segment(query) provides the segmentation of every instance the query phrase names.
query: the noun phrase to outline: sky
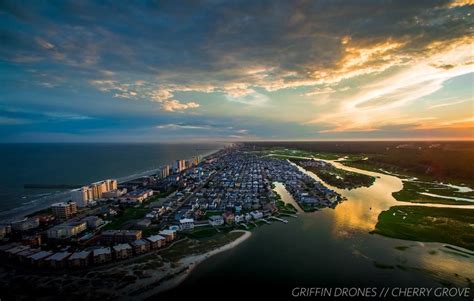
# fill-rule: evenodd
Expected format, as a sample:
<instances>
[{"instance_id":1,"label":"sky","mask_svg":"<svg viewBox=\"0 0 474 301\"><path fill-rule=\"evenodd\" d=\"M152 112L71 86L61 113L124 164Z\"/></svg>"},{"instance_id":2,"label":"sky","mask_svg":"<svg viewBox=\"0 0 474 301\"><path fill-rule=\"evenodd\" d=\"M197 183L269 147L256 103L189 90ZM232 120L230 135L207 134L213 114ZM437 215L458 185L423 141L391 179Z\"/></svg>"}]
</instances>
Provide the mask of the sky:
<instances>
[{"instance_id":1,"label":"sky","mask_svg":"<svg viewBox=\"0 0 474 301\"><path fill-rule=\"evenodd\" d=\"M473 0L427 1L238 1L14 1L2 0L0 7L0 142L182 142L270 140L375 140L474 139L474 97Z\"/></svg>"}]
</instances>

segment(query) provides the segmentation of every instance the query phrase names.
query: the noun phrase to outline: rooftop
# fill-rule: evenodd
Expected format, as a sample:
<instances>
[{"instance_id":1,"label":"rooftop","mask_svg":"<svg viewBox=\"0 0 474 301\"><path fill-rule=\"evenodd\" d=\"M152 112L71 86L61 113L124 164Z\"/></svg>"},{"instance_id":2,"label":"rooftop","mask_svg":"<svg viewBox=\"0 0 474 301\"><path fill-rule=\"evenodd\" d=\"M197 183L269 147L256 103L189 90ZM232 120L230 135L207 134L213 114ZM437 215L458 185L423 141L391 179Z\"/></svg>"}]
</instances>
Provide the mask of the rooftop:
<instances>
[{"instance_id":1,"label":"rooftop","mask_svg":"<svg viewBox=\"0 0 474 301\"><path fill-rule=\"evenodd\" d=\"M73 253L69 259L71 260L76 259L86 259L91 253L91 251L79 251L81 252L77 252Z\"/></svg>"},{"instance_id":2,"label":"rooftop","mask_svg":"<svg viewBox=\"0 0 474 301\"><path fill-rule=\"evenodd\" d=\"M118 251L127 250L131 249L131 246L129 244L125 243L124 244L120 244L113 246L114 251Z\"/></svg>"},{"instance_id":3,"label":"rooftop","mask_svg":"<svg viewBox=\"0 0 474 301\"><path fill-rule=\"evenodd\" d=\"M146 239L152 242L155 242L161 240L165 240L165 238L163 236L159 235L154 235L152 236L151 236L147 238Z\"/></svg>"},{"instance_id":4,"label":"rooftop","mask_svg":"<svg viewBox=\"0 0 474 301\"><path fill-rule=\"evenodd\" d=\"M102 248L94 249L93 252L93 256L96 256L104 254L111 254L111 248L107 247L106 248Z\"/></svg>"},{"instance_id":5,"label":"rooftop","mask_svg":"<svg viewBox=\"0 0 474 301\"><path fill-rule=\"evenodd\" d=\"M49 257L47 260L54 261L61 261L65 259L71 255L71 253L67 252L58 252Z\"/></svg>"}]
</instances>

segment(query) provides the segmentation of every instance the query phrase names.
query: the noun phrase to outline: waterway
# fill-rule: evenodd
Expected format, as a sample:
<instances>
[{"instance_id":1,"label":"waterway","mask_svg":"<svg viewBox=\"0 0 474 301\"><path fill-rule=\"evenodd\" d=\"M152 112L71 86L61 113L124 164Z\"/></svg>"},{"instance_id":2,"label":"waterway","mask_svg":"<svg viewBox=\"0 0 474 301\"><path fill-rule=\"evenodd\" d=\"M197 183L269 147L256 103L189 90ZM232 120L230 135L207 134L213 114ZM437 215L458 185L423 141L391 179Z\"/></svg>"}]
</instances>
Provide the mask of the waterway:
<instances>
[{"instance_id":1,"label":"waterway","mask_svg":"<svg viewBox=\"0 0 474 301\"><path fill-rule=\"evenodd\" d=\"M347 167L338 162L331 161L336 167L375 176L376 180L372 186L349 190L328 186L348 199L334 209L328 208L312 213L299 213L297 218L289 218L289 224L275 222L271 225L264 225L255 230L251 238L234 249L210 258L194 269L187 279L178 287L160 296L163 300L186 297L199 290L207 292L209 299L262 297L266 300L291 298L291 292L294 287L428 287L435 288L452 285L459 287L470 287L473 291L474 271L474 256L464 255L446 248L446 244L417 242L390 238L370 233L374 228L381 212L395 205L416 205L396 201L391 194L401 189L403 184L401 179L395 176ZM282 187L276 186L285 202L294 202L289 194L281 191ZM438 204L433 206L441 207L474 208L473 206L454 206ZM317 179L317 175L304 171Z\"/></svg>"}]
</instances>

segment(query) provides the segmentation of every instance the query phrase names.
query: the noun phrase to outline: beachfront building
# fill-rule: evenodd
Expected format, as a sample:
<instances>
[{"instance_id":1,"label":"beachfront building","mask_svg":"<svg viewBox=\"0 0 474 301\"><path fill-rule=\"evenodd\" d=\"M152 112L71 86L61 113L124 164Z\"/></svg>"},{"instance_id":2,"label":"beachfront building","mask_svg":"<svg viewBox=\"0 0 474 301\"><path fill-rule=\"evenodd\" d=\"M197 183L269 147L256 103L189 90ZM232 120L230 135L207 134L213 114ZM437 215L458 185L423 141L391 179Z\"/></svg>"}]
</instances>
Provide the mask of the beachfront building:
<instances>
[{"instance_id":1,"label":"beachfront building","mask_svg":"<svg viewBox=\"0 0 474 301\"><path fill-rule=\"evenodd\" d=\"M160 172L160 176L161 178L165 178L169 176L170 174L170 167L169 165L165 165L165 166L161 168Z\"/></svg>"},{"instance_id":2,"label":"beachfront building","mask_svg":"<svg viewBox=\"0 0 474 301\"><path fill-rule=\"evenodd\" d=\"M76 203L78 207L84 207L88 206L89 202L89 201L93 199L92 190L91 188L87 186L83 186L83 187L71 191L71 200Z\"/></svg>"},{"instance_id":3,"label":"beachfront building","mask_svg":"<svg viewBox=\"0 0 474 301\"><path fill-rule=\"evenodd\" d=\"M77 207L84 207L88 206L90 201L100 199L104 197L107 198L108 196L103 195L111 191L117 191L118 183L117 185L117 180L112 179L108 179L100 182L93 183L89 186L84 186L78 189L71 191L71 200L77 203Z\"/></svg>"},{"instance_id":4,"label":"beachfront building","mask_svg":"<svg viewBox=\"0 0 474 301\"><path fill-rule=\"evenodd\" d=\"M41 267L45 266L47 258L49 258L52 254L53 256L53 252L49 251L41 251L31 255L27 258L30 263L31 264L36 267Z\"/></svg>"},{"instance_id":5,"label":"beachfront building","mask_svg":"<svg viewBox=\"0 0 474 301\"><path fill-rule=\"evenodd\" d=\"M163 230L159 232L159 236L160 235L166 238L166 242L169 242L175 239L176 237L176 231L174 230Z\"/></svg>"},{"instance_id":6,"label":"beachfront building","mask_svg":"<svg viewBox=\"0 0 474 301\"><path fill-rule=\"evenodd\" d=\"M142 254L147 252L150 251L151 245L151 244L148 240L144 239L140 239L131 243L133 250L135 253L136 254Z\"/></svg>"},{"instance_id":7,"label":"beachfront building","mask_svg":"<svg viewBox=\"0 0 474 301\"><path fill-rule=\"evenodd\" d=\"M113 246L113 251L115 258L116 259L120 260L121 259L125 259L130 257L133 255L132 250L133 250L131 246L127 243L123 243L125 244L121 244Z\"/></svg>"},{"instance_id":8,"label":"beachfront building","mask_svg":"<svg viewBox=\"0 0 474 301\"><path fill-rule=\"evenodd\" d=\"M72 254L69 258L68 263L69 261L69 266L75 268L80 268L87 267L89 264L92 251L87 251L83 250L85 251L79 251Z\"/></svg>"},{"instance_id":9,"label":"beachfront building","mask_svg":"<svg viewBox=\"0 0 474 301\"><path fill-rule=\"evenodd\" d=\"M10 248L4 252L8 258L16 258L18 253L19 253L25 250L30 249L30 247L29 246L19 245L15 245L14 247Z\"/></svg>"},{"instance_id":10,"label":"beachfront building","mask_svg":"<svg viewBox=\"0 0 474 301\"><path fill-rule=\"evenodd\" d=\"M176 173L178 173L186 169L186 161L184 160L176 160L173 164L173 171Z\"/></svg>"},{"instance_id":11,"label":"beachfront building","mask_svg":"<svg viewBox=\"0 0 474 301\"><path fill-rule=\"evenodd\" d=\"M151 243L150 247L152 248L150 249L156 249L160 248L165 245L166 241L166 238L160 235L152 235L154 236L147 237L146 240L147 240Z\"/></svg>"},{"instance_id":12,"label":"beachfront building","mask_svg":"<svg viewBox=\"0 0 474 301\"><path fill-rule=\"evenodd\" d=\"M111 248L107 247L106 248L102 248L94 249L92 255L94 264L100 264L108 262L112 260L112 253Z\"/></svg>"},{"instance_id":13,"label":"beachfront building","mask_svg":"<svg viewBox=\"0 0 474 301\"><path fill-rule=\"evenodd\" d=\"M116 190L118 188L118 184L117 180L113 179L108 179L104 181L106 185L106 191Z\"/></svg>"},{"instance_id":14,"label":"beachfront building","mask_svg":"<svg viewBox=\"0 0 474 301\"><path fill-rule=\"evenodd\" d=\"M209 216L209 224L213 226L219 226L224 224L224 220L222 216L220 215Z\"/></svg>"},{"instance_id":15,"label":"beachfront building","mask_svg":"<svg viewBox=\"0 0 474 301\"><path fill-rule=\"evenodd\" d=\"M68 219L74 215L77 214L77 205L75 202L69 201L71 202L63 202L52 204L51 207L53 214L56 218L63 219L63 220Z\"/></svg>"},{"instance_id":16,"label":"beachfront building","mask_svg":"<svg viewBox=\"0 0 474 301\"><path fill-rule=\"evenodd\" d=\"M38 249L26 249L16 254L16 256L20 262L27 262L29 261L28 257L37 253L41 251Z\"/></svg>"},{"instance_id":17,"label":"beachfront building","mask_svg":"<svg viewBox=\"0 0 474 301\"><path fill-rule=\"evenodd\" d=\"M96 200L102 198L102 193L107 191L107 186L105 182L103 181L100 182L92 183L90 187L91 187L92 191L92 199Z\"/></svg>"},{"instance_id":18,"label":"beachfront building","mask_svg":"<svg viewBox=\"0 0 474 301\"><path fill-rule=\"evenodd\" d=\"M103 232L102 231L101 240L104 244L105 244L109 245L117 243L121 243L132 242L138 240L142 238L142 231L140 230L107 230Z\"/></svg>"},{"instance_id":19,"label":"beachfront building","mask_svg":"<svg viewBox=\"0 0 474 301\"><path fill-rule=\"evenodd\" d=\"M47 258L46 260L52 268L57 269L65 268L67 265L67 260L71 253L67 252L58 252Z\"/></svg>"}]
</instances>

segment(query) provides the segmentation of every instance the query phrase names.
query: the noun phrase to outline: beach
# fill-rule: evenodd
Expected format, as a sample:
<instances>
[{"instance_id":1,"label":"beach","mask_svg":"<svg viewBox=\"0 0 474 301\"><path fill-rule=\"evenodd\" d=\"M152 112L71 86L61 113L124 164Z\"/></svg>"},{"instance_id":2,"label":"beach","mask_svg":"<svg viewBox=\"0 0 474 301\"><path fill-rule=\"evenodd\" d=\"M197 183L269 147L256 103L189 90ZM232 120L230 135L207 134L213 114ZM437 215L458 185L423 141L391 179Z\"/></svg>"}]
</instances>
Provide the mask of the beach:
<instances>
[{"instance_id":1,"label":"beach","mask_svg":"<svg viewBox=\"0 0 474 301\"><path fill-rule=\"evenodd\" d=\"M251 232L244 230L234 230L229 233L241 232L243 235L231 242L220 247L201 254L192 254L181 259L177 263L177 267L164 274L165 275L158 273L152 282L157 282L160 284L136 296L140 299L144 299L165 291L176 287L183 282L196 267L207 259L213 256L236 247L251 237ZM138 282L134 285L137 289L144 284ZM161 281L165 278L168 278L164 281ZM151 281L147 281L148 284Z\"/></svg>"}]
</instances>

